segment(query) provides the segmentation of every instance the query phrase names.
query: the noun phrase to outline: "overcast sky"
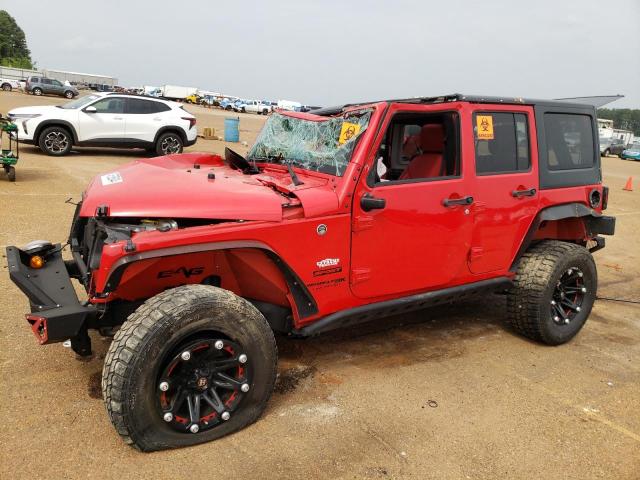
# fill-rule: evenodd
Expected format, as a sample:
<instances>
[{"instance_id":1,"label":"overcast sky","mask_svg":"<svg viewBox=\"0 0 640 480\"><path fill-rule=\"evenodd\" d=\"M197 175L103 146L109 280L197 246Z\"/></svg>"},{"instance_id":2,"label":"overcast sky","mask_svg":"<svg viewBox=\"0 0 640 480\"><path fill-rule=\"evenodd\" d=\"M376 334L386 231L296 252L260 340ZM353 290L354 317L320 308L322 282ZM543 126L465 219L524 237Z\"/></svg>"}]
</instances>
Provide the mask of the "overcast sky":
<instances>
[{"instance_id":1,"label":"overcast sky","mask_svg":"<svg viewBox=\"0 0 640 480\"><path fill-rule=\"evenodd\" d=\"M348 0L215 1L167 0L63 0L59 2L40 0L0 0L0 7L13 15L25 32L32 56L40 67L116 76L124 86L176 84L203 88L248 98L297 100L309 104L325 105L364 100L460 92L474 94L547 98L617 94L627 96L610 106L640 108L640 0L539 0L528 2L509 0L384 1Z\"/></svg>"}]
</instances>

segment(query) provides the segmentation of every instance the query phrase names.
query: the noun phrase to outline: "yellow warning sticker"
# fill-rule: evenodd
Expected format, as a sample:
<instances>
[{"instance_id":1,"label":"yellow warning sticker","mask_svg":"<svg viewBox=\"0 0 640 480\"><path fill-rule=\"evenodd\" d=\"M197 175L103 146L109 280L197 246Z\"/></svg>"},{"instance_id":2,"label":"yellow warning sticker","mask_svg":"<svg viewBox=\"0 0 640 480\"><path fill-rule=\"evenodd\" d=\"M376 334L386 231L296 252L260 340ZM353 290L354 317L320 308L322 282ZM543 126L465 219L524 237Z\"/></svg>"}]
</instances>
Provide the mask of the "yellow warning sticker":
<instances>
[{"instance_id":1,"label":"yellow warning sticker","mask_svg":"<svg viewBox=\"0 0 640 480\"><path fill-rule=\"evenodd\" d=\"M338 140L341 145L347 142L356 136L357 136L360 131L361 127L359 124L351 123L347 122L343 122L341 129L340 135Z\"/></svg>"},{"instance_id":2,"label":"yellow warning sticker","mask_svg":"<svg viewBox=\"0 0 640 480\"><path fill-rule=\"evenodd\" d=\"M490 140L494 139L493 120L492 116L488 115L476 115L477 123L477 138L484 140Z\"/></svg>"}]
</instances>

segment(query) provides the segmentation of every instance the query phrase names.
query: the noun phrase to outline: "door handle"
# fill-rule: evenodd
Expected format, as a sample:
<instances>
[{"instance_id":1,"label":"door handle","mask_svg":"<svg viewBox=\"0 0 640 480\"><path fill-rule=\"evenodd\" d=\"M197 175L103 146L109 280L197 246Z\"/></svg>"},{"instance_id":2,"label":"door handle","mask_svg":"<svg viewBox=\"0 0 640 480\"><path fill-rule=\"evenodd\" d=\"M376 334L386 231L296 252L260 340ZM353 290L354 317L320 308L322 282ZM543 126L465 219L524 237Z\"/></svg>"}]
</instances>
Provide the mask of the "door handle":
<instances>
[{"instance_id":1,"label":"door handle","mask_svg":"<svg viewBox=\"0 0 640 480\"><path fill-rule=\"evenodd\" d=\"M474 200L472 196L465 196L465 197L453 199L451 198L447 198L442 201L443 205L446 207L451 207L461 205L470 205L472 204Z\"/></svg>"},{"instance_id":2,"label":"door handle","mask_svg":"<svg viewBox=\"0 0 640 480\"><path fill-rule=\"evenodd\" d=\"M381 209L385 208L386 204L386 199L380 198L375 197L368 193L366 193L361 197L361 201L360 203L362 210L367 212L376 209Z\"/></svg>"},{"instance_id":3,"label":"door handle","mask_svg":"<svg viewBox=\"0 0 640 480\"><path fill-rule=\"evenodd\" d=\"M518 197L529 196L533 196L536 194L537 190L534 188L529 188L531 189L519 190L515 190L511 192L512 196L518 198Z\"/></svg>"}]
</instances>

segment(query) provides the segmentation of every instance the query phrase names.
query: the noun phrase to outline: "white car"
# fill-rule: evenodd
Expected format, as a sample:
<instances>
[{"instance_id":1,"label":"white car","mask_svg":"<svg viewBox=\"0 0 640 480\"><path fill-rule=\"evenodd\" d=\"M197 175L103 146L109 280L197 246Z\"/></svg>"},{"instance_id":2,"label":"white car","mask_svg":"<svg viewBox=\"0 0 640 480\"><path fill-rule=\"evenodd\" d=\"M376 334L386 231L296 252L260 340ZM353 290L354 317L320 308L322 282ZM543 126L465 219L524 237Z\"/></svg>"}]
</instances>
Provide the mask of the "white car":
<instances>
[{"instance_id":1,"label":"white car","mask_svg":"<svg viewBox=\"0 0 640 480\"><path fill-rule=\"evenodd\" d=\"M16 80L1 78L0 79L0 88L4 91L10 91L14 89L18 90L22 88L20 82Z\"/></svg>"},{"instance_id":2,"label":"white car","mask_svg":"<svg viewBox=\"0 0 640 480\"><path fill-rule=\"evenodd\" d=\"M87 95L62 105L22 107L9 111L8 116L18 127L18 140L39 146L42 151L50 155L59 156L67 154L73 146L93 146L123 148L143 148L158 155L181 153L184 146L193 145L197 139L196 118L178 103L148 97L106 92Z\"/></svg>"},{"instance_id":3,"label":"white car","mask_svg":"<svg viewBox=\"0 0 640 480\"><path fill-rule=\"evenodd\" d=\"M247 101L242 103L238 106L238 110L243 112L252 113L262 114L266 115L272 112L273 108L271 105L261 101L253 100L251 101Z\"/></svg>"}]
</instances>

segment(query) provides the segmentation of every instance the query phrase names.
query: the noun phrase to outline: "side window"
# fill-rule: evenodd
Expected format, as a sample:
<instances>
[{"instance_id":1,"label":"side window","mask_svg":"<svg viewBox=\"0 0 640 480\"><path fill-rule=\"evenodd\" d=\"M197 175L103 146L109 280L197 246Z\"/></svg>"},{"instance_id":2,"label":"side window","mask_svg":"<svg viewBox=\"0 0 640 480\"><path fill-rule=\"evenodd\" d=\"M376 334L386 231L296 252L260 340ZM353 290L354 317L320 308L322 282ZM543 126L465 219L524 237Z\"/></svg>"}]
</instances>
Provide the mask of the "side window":
<instances>
[{"instance_id":1,"label":"side window","mask_svg":"<svg viewBox=\"0 0 640 480\"><path fill-rule=\"evenodd\" d=\"M46 85L50 85L51 84L51 80L46 78L42 78L40 82L41 83Z\"/></svg>"},{"instance_id":2,"label":"side window","mask_svg":"<svg viewBox=\"0 0 640 480\"><path fill-rule=\"evenodd\" d=\"M593 167L595 154L593 140L592 118L587 115L552 113L544 113L544 126L548 153L547 160L549 170L567 170L587 168Z\"/></svg>"},{"instance_id":3,"label":"side window","mask_svg":"<svg viewBox=\"0 0 640 480\"><path fill-rule=\"evenodd\" d=\"M476 173L480 175L495 174L523 171L528 170L530 166L529 139L526 114L497 112L475 112L473 118L475 149Z\"/></svg>"},{"instance_id":4,"label":"side window","mask_svg":"<svg viewBox=\"0 0 640 480\"><path fill-rule=\"evenodd\" d=\"M97 113L123 113L124 109L124 99L116 97L114 98L106 98L99 101L91 105L96 108Z\"/></svg>"},{"instance_id":5,"label":"side window","mask_svg":"<svg viewBox=\"0 0 640 480\"><path fill-rule=\"evenodd\" d=\"M142 99L132 98L127 98L127 114L150 114L157 113L170 110L170 107L162 103Z\"/></svg>"},{"instance_id":6,"label":"side window","mask_svg":"<svg viewBox=\"0 0 640 480\"><path fill-rule=\"evenodd\" d=\"M55 80L51 80L51 83L55 86L62 86L62 83L60 81L53 79Z\"/></svg>"},{"instance_id":7,"label":"side window","mask_svg":"<svg viewBox=\"0 0 640 480\"><path fill-rule=\"evenodd\" d=\"M396 114L389 125L383 141L376 155L375 165L368 180L370 184L383 185L387 182L412 181L425 181L458 177L460 173L460 153L458 136L459 122L457 112L442 112L429 114L409 113Z\"/></svg>"}]
</instances>

